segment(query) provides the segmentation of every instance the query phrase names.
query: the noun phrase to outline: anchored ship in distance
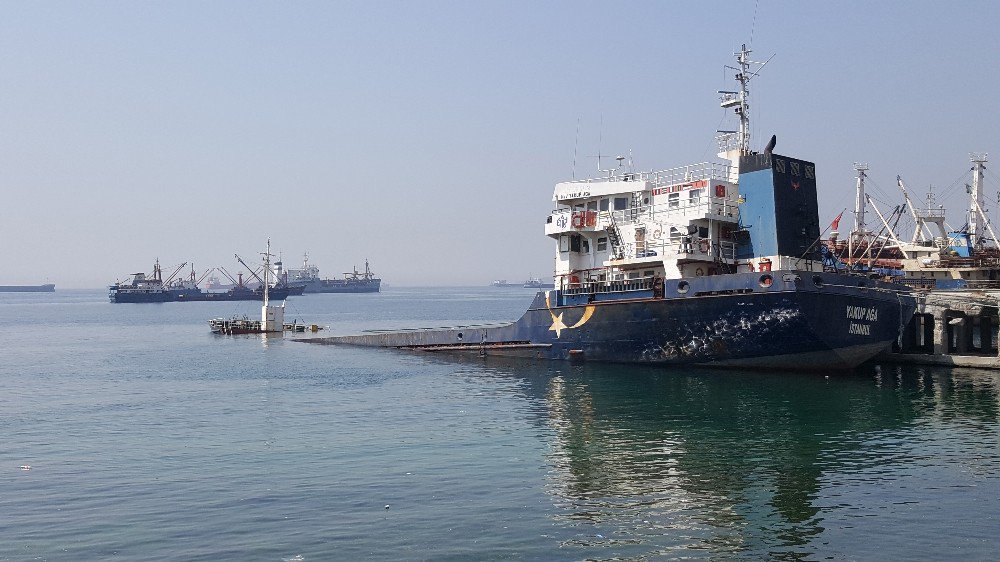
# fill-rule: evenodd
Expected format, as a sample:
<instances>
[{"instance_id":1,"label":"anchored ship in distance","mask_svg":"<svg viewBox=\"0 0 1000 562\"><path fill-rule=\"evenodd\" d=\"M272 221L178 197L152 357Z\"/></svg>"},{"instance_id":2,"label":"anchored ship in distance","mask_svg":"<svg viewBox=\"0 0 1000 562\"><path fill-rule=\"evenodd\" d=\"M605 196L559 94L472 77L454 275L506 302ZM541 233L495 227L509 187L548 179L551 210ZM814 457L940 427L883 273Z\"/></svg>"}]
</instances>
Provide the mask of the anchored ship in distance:
<instances>
[{"instance_id":1,"label":"anchored ship in distance","mask_svg":"<svg viewBox=\"0 0 1000 562\"><path fill-rule=\"evenodd\" d=\"M55 292L55 284L43 284L41 285L0 285L0 292Z\"/></svg>"},{"instance_id":2,"label":"anchored ship in distance","mask_svg":"<svg viewBox=\"0 0 1000 562\"><path fill-rule=\"evenodd\" d=\"M303 288L305 293L372 293L380 291L381 279L375 276L371 271L368 260L365 261L365 269L363 273L358 271L355 267L353 272L344 274L344 279L325 279L320 277L318 267L308 262L308 254L304 254L303 267L299 269L289 268L287 272L287 282L289 286Z\"/></svg>"},{"instance_id":3,"label":"anchored ship in distance","mask_svg":"<svg viewBox=\"0 0 1000 562\"><path fill-rule=\"evenodd\" d=\"M558 183L552 192L556 207L545 220L545 232L555 243L555 289L538 292L527 311L517 321L498 325L381 332L307 340L312 343L341 344L552 359L665 364L825 370L853 368L891 346L915 311L915 299L906 286L823 268L814 163L774 153L775 137L761 153L750 150L749 83L757 74L745 46L737 55L737 90L720 92L722 108L734 110L739 119L739 130L719 132L720 158L726 161L703 163L655 172L636 172L622 162L598 178Z\"/></svg>"},{"instance_id":4,"label":"anchored ship in distance","mask_svg":"<svg viewBox=\"0 0 1000 562\"><path fill-rule=\"evenodd\" d=\"M193 266L188 279L178 278L178 274L188 263L181 263L164 281L161 267L157 259L150 275L143 272L133 273L128 281L118 282L109 287L109 300L113 303L149 303L211 301L262 301L264 297L264 283L254 270L247 268L258 281L258 286L250 287L243 282L242 274L238 274L232 287L225 291L217 292L204 291L198 284L213 270L207 272L199 279L194 271ZM292 287L282 283L276 283L269 287L270 298L278 300L295 294L302 295L302 287ZM214 268L222 272L229 277L224 268ZM237 260L246 265L237 255Z\"/></svg>"}]
</instances>

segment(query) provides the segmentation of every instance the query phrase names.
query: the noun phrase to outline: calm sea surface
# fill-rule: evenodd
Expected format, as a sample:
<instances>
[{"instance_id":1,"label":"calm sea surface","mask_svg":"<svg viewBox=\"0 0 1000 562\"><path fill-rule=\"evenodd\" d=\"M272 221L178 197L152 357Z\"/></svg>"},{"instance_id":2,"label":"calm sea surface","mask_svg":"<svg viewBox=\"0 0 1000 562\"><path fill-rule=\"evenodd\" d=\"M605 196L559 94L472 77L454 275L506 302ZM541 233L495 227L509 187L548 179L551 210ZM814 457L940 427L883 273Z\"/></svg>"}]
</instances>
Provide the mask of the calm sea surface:
<instances>
[{"instance_id":1,"label":"calm sea surface","mask_svg":"<svg viewBox=\"0 0 1000 562\"><path fill-rule=\"evenodd\" d=\"M529 362L444 356L305 344L290 337L214 336L205 322L211 317L260 313L253 303L109 304L104 291L66 291L49 294L0 294L0 560L396 560L905 559L909 560L996 559L1000 536L1000 375L987 371L871 366L838 376ZM409 289L390 287L379 295L314 295L289 298L286 317L329 326L321 335L353 333L367 328L444 326L514 320L531 301L532 290L483 288Z\"/></svg>"}]
</instances>

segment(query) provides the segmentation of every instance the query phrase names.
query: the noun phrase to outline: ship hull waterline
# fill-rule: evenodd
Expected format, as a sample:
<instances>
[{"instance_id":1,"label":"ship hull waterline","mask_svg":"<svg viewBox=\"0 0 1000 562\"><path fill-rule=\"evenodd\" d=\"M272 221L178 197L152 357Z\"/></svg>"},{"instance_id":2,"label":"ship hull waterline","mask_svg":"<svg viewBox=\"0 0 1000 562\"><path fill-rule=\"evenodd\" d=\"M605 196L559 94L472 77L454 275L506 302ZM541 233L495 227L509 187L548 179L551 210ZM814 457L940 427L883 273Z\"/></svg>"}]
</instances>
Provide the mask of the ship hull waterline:
<instances>
[{"instance_id":1,"label":"ship hull waterline","mask_svg":"<svg viewBox=\"0 0 1000 562\"><path fill-rule=\"evenodd\" d=\"M785 271L768 274L774 281L767 288L759 285L761 276L755 273L714 276L680 281L688 283L684 295L672 290L669 280L664 297L643 296L627 299L573 301L556 291L540 291L522 318L509 324L370 333L303 340L311 343L387 347L412 350L522 357L555 360L580 360L606 362L804 370L842 370L854 368L892 345L915 310L914 298L894 285L839 274Z\"/></svg>"}]
</instances>

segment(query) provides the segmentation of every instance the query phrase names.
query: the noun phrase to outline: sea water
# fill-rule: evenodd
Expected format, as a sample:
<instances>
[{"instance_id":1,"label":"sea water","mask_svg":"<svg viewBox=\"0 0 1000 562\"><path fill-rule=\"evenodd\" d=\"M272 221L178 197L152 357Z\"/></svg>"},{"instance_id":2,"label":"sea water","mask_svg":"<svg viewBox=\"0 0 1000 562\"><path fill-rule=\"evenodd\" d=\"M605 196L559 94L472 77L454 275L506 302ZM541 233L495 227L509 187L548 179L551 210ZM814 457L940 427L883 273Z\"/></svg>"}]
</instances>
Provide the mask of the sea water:
<instances>
[{"instance_id":1,"label":"sea water","mask_svg":"<svg viewBox=\"0 0 1000 562\"><path fill-rule=\"evenodd\" d=\"M0 294L0 560L382 560L895 559L991 559L1000 546L1000 376L994 372L871 365L840 375L663 368L508 360L307 344L294 340L313 335L213 336L206 320L261 311L255 303L110 304L104 291L61 291L45 294ZM516 320L534 294L517 288L387 288L378 295L305 295L287 300L286 318L327 327L318 336L380 328L453 326Z\"/></svg>"}]
</instances>

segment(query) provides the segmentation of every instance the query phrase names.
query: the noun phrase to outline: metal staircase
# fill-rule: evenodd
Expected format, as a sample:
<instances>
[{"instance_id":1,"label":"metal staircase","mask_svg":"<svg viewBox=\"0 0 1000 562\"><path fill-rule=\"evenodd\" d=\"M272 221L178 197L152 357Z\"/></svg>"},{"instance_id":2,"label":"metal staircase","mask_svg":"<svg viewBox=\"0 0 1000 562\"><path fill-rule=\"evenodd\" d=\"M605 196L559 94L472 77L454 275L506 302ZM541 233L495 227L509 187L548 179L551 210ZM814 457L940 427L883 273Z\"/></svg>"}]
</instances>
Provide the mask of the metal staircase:
<instances>
[{"instance_id":1,"label":"metal staircase","mask_svg":"<svg viewBox=\"0 0 1000 562\"><path fill-rule=\"evenodd\" d=\"M606 212L607 225L606 229L609 242L613 251L613 259L622 259L624 255L620 231L614 218L613 212Z\"/></svg>"}]
</instances>

